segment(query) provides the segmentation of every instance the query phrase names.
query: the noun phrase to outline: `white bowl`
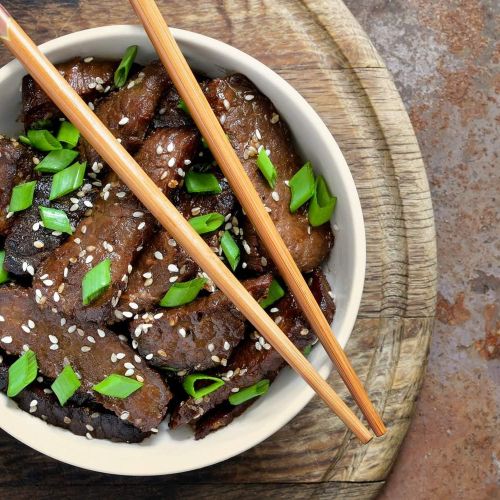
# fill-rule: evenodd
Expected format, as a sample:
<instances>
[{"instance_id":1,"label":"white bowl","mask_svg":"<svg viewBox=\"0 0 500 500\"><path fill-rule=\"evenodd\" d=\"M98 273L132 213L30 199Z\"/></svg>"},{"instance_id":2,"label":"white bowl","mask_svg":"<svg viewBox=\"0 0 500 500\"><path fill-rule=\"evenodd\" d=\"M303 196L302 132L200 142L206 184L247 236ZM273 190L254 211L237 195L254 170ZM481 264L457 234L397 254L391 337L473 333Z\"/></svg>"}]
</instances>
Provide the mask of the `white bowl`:
<instances>
[{"instance_id":1,"label":"white bowl","mask_svg":"<svg viewBox=\"0 0 500 500\"><path fill-rule=\"evenodd\" d=\"M0 399L0 426L11 435L27 445L51 457L76 466L100 472L127 475L155 475L176 473L205 467L232 457L258 444L290 421L312 399L313 391L291 369L286 368L272 385L269 393L230 425L200 441L195 441L188 428L170 432L164 422L158 434L140 444L118 444L102 440L88 440L46 423L19 410L15 404L2 395ZM333 225L336 233L335 247L324 269L336 296L337 310L332 327L341 345L345 347L355 321L363 289L365 266L365 236L361 206L351 174L342 154L327 128L312 108L288 83L270 69L250 56L222 42L188 31L173 29L173 34L193 68L212 77L237 72L245 74L274 104L291 129L303 158L311 161L316 171L321 173L338 199ZM137 26L107 26L82 31L58 38L42 45L41 50L55 63L77 56L94 56L119 59L127 45L139 44L139 62L146 62L157 57L143 29ZM20 133L20 125L16 120L20 112L20 83L25 71L16 60L0 69L0 133L14 135ZM310 360L323 377L327 378L332 364L319 344L311 353Z\"/></svg>"}]
</instances>

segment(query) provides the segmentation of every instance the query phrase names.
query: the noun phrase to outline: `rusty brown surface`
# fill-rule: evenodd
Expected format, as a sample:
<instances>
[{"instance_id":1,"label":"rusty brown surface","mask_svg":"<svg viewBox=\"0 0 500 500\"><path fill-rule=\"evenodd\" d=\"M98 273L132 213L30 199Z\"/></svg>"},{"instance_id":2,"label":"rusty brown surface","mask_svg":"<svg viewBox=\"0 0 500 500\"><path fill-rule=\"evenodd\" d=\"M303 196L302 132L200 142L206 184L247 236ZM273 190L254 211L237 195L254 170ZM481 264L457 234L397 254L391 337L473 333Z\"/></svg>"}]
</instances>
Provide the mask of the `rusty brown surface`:
<instances>
[{"instance_id":1,"label":"rusty brown surface","mask_svg":"<svg viewBox=\"0 0 500 500\"><path fill-rule=\"evenodd\" d=\"M500 271L499 265L500 203L499 127L500 59L499 23L500 7L498 0L345 0L348 6L368 33L393 75L414 125L427 166L435 211L438 240L439 284L438 316L432 341L428 370L412 425L382 497L386 499L467 498L479 499L500 498L500 332L499 309Z\"/></svg>"}]
</instances>

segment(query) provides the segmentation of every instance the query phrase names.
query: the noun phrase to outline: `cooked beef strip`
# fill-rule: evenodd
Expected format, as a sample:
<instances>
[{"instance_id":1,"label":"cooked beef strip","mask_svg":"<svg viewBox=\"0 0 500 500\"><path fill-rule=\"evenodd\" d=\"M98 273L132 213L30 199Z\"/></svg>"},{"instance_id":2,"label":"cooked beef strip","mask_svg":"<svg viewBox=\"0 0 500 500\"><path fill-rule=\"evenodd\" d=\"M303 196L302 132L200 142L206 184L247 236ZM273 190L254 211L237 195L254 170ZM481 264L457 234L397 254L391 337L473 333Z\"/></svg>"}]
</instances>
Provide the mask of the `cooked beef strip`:
<instances>
[{"instance_id":1,"label":"cooked beef strip","mask_svg":"<svg viewBox=\"0 0 500 500\"><path fill-rule=\"evenodd\" d=\"M123 314L118 310L113 311L127 283L135 258L151 235L154 228L154 220L137 199L118 179L115 175L111 174L98 199L95 204L91 215L81 221L73 235L48 258L41 265L35 277L34 288L40 290L47 306L56 308L65 315L83 321L92 321L100 323L116 319L123 319ZM159 187L165 191L176 187L181 179L177 166L169 167L167 163L173 159L177 165L182 165L185 159L192 157L197 148L198 136L196 131L189 129L159 129L148 137L140 151L136 156L136 160ZM81 284L83 278L88 271L106 258L111 259L112 282L108 290L88 306L82 305ZM169 144L174 144L174 149L171 153L167 149ZM158 148L162 148L162 152L158 155Z\"/></svg>"},{"instance_id":2,"label":"cooked beef strip","mask_svg":"<svg viewBox=\"0 0 500 500\"><path fill-rule=\"evenodd\" d=\"M95 401L141 430L146 432L157 427L164 417L171 393L159 374L151 369L135 355L132 349L113 332L89 323L81 323L76 325L48 309L40 310L35 303L32 290L15 287L1 287L0 292L0 318L2 322L2 331L0 339L0 347L9 354L22 355L25 344L36 353L40 373L49 378L54 380L68 362L81 377L81 391L91 393ZM130 362L134 367L134 376L144 383L142 387L127 398L121 399L107 397L92 391L92 387L113 373L126 374ZM50 347L57 344L57 348Z\"/></svg>"},{"instance_id":3,"label":"cooked beef strip","mask_svg":"<svg viewBox=\"0 0 500 500\"><path fill-rule=\"evenodd\" d=\"M229 361L227 371L218 374L227 382L220 389L204 397L201 401L190 398L180 404L173 412L169 425L173 428L191 422L217 406L227 400L233 389L241 389L252 385L263 379L273 379L286 363L274 348L264 341L258 333L254 332L249 336L234 351ZM273 306L271 316L281 329L298 349L302 349L313 342L315 338L292 295L288 294ZM317 269L312 274L310 287L328 321L332 321L335 309L335 305L329 293L330 289L325 277L321 270Z\"/></svg>"},{"instance_id":4,"label":"cooked beef strip","mask_svg":"<svg viewBox=\"0 0 500 500\"><path fill-rule=\"evenodd\" d=\"M177 282L187 281L193 278L200 269L192 259L174 240L167 231L160 229L140 256L129 279L127 290L123 293L119 303L118 310L131 310L129 304L134 304L134 312L147 311L156 306L172 284L169 279L178 276ZM173 191L169 196L172 202L187 220L193 217L193 213L200 215L216 212L228 217L236 208L236 200L227 182L219 174L219 180L222 192L216 195L188 194L184 188L179 188ZM222 231L203 236L209 246L217 252L219 251L219 243Z\"/></svg>"},{"instance_id":5,"label":"cooked beef strip","mask_svg":"<svg viewBox=\"0 0 500 500\"><path fill-rule=\"evenodd\" d=\"M254 399L236 406L232 406L228 401L221 404L201 417L195 424L195 440L199 440L204 438L209 434L229 425L232 421L246 411L257 399Z\"/></svg>"},{"instance_id":6,"label":"cooked beef strip","mask_svg":"<svg viewBox=\"0 0 500 500\"><path fill-rule=\"evenodd\" d=\"M33 158L39 156L32 149L21 144L14 140L0 136L0 236L7 235L14 221L14 217L8 215L8 207L10 202L12 190L16 185L27 181L33 172L34 165Z\"/></svg>"},{"instance_id":7,"label":"cooked beef strip","mask_svg":"<svg viewBox=\"0 0 500 500\"><path fill-rule=\"evenodd\" d=\"M16 218L9 234L5 241L6 256L4 266L8 271L19 276L32 275L44 259L48 256L69 237L66 233L61 234L40 226L41 217L39 211L40 206L49 207L62 210L67 214L72 227L76 227L81 218L88 212L97 195L97 188L87 180L80 190L53 201L49 201L49 197L52 183L52 176L43 176L38 180L32 206L23 212ZM44 247L40 248L34 246L35 242L42 242Z\"/></svg>"},{"instance_id":8,"label":"cooked beef strip","mask_svg":"<svg viewBox=\"0 0 500 500\"><path fill-rule=\"evenodd\" d=\"M105 90L112 85L114 72L118 63L114 61L98 60L93 60L87 63L81 58L76 58L55 66L70 85L86 102L90 102L106 94ZM22 99L23 121L27 131L33 123L40 120L50 120L63 115L30 75L23 77L22 86Z\"/></svg>"},{"instance_id":9,"label":"cooked beef strip","mask_svg":"<svg viewBox=\"0 0 500 500\"><path fill-rule=\"evenodd\" d=\"M100 439L107 439L113 442L120 442L135 443L140 442L150 435L150 432L143 432L114 414L107 411L97 405L79 406L70 399L62 408L57 398L50 390L49 384L34 382L12 399L18 404L20 409L52 425L66 429L77 435ZM8 366L0 364L0 391L5 391L8 383ZM37 402L36 406L32 406L33 401Z\"/></svg>"},{"instance_id":10,"label":"cooked beef strip","mask_svg":"<svg viewBox=\"0 0 500 500\"><path fill-rule=\"evenodd\" d=\"M156 61L146 66L133 79L135 84L130 88L130 83L100 102L95 111L98 117L129 152L136 152L142 144L149 126L159 102L161 96L170 84L170 80L161 62ZM83 139L80 148L81 153L87 160L90 166L103 162L91 145ZM124 124L125 119L129 120Z\"/></svg>"},{"instance_id":11,"label":"cooked beef strip","mask_svg":"<svg viewBox=\"0 0 500 500\"><path fill-rule=\"evenodd\" d=\"M315 228L310 228L305 206L293 214L289 211L290 189L284 182L290 179L303 163L294 148L288 126L281 120L270 100L262 94L258 90L246 77L237 74L225 78L212 80L204 87L205 94L218 118L224 117L222 125L253 184L257 190L263 203L271 210L270 215L296 263L303 273L311 271L320 264L328 254L333 244L333 235L328 224ZM260 272L264 270L262 256L267 257L259 239L251 236L254 231L248 220L244 228L244 237L250 248L250 252L246 257L248 268ZM257 150L262 146L269 150L271 159L278 173L278 179L274 191L279 197L277 202L273 197L273 191L256 165Z\"/></svg>"},{"instance_id":12,"label":"cooked beef strip","mask_svg":"<svg viewBox=\"0 0 500 500\"><path fill-rule=\"evenodd\" d=\"M176 89L172 86L163 94L152 122L152 126L155 128L160 128L164 127L173 128L189 126L194 126L194 123L190 115L178 107L180 99L179 95Z\"/></svg>"},{"instance_id":13,"label":"cooked beef strip","mask_svg":"<svg viewBox=\"0 0 500 500\"><path fill-rule=\"evenodd\" d=\"M243 338L245 331L245 318L220 290L183 306L171 309L161 308L151 312L146 319L142 318L130 323L130 335L137 337L139 353L148 360L151 353L153 356L148 362L155 367L179 370L203 370L221 365L225 366L232 351ZM266 297L273 277L269 274L243 282L244 286L257 301Z\"/></svg>"}]
</instances>

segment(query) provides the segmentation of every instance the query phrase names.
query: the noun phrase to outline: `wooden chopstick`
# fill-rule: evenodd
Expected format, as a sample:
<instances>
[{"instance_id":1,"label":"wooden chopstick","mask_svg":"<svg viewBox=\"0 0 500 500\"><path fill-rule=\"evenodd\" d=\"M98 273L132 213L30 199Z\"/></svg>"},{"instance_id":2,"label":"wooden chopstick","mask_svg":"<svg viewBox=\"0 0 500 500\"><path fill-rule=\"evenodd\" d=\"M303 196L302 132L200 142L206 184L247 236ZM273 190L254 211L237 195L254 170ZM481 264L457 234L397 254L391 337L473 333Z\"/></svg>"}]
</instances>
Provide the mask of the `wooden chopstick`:
<instances>
[{"instance_id":1,"label":"wooden chopstick","mask_svg":"<svg viewBox=\"0 0 500 500\"><path fill-rule=\"evenodd\" d=\"M130 0L148 35L179 93L189 109L190 113L237 197L247 214L275 264L297 300L315 333L335 365L341 377L376 435L381 436L387 431L381 418L370 400L360 380L332 331L319 306L265 208L259 196L225 134L218 120L201 90L187 62L179 48L154 0Z\"/></svg>"},{"instance_id":2,"label":"wooden chopstick","mask_svg":"<svg viewBox=\"0 0 500 500\"><path fill-rule=\"evenodd\" d=\"M191 256L254 326L272 345L295 371L299 373L302 377L363 443L370 442L372 435L329 385L321 377L307 360L265 312L230 271L210 249L203 240L164 195L161 191L71 87L34 43L0 4L0 36L7 47L24 66L45 92L72 123L79 129L82 134L144 205Z\"/></svg>"}]
</instances>

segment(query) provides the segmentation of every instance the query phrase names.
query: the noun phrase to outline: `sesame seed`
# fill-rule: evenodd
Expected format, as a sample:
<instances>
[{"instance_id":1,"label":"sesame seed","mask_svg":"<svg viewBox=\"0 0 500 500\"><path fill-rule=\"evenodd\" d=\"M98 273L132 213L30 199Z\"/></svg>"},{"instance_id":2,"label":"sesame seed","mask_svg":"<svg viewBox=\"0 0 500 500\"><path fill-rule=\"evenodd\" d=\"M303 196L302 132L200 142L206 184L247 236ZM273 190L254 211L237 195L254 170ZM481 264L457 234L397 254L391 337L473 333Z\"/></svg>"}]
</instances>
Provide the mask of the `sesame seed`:
<instances>
[{"instance_id":1,"label":"sesame seed","mask_svg":"<svg viewBox=\"0 0 500 500\"><path fill-rule=\"evenodd\" d=\"M219 122L222 124L220 125L224 125L226 120L226 116L227 115L223 114L219 117Z\"/></svg>"},{"instance_id":2,"label":"sesame seed","mask_svg":"<svg viewBox=\"0 0 500 500\"><path fill-rule=\"evenodd\" d=\"M214 347L215 348L213 343L209 343L207 346L207 350L208 348L209 352L213 352L214 351Z\"/></svg>"},{"instance_id":3,"label":"sesame seed","mask_svg":"<svg viewBox=\"0 0 500 500\"><path fill-rule=\"evenodd\" d=\"M55 336L51 334L48 337L50 341L54 344L58 344L58 338Z\"/></svg>"},{"instance_id":4,"label":"sesame seed","mask_svg":"<svg viewBox=\"0 0 500 500\"><path fill-rule=\"evenodd\" d=\"M40 227L40 223L38 222L37 222L33 224L32 229L34 232L38 231Z\"/></svg>"},{"instance_id":5,"label":"sesame seed","mask_svg":"<svg viewBox=\"0 0 500 500\"><path fill-rule=\"evenodd\" d=\"M130 369L126 370L126 371L124 375L128 377L129 376L130 376L134 375L134 369Z\"/></svg>"},{"instance_id":6,"label":"sesame seed","mask_svg":"<svg viewBox=\"0 0 500 500\"><path fill-rule=\"evenodd\" d=\"M173 264L169 264L168 266L168 270L171 272L179 272L179 269L177 265Z\"/></svg>"},{"instance_id":7,"label":"sesame seed","mask_svg":"<svg viewBox=\"0 0 500 500\"><path fill-rule=\"evenodd\" d=\"M278 202L280 199L278 192L274 191L271 194L272 197L274 201Z\"/></svg>"},{"instance_id":8,"label":"sesame seed","mask_svg":"<svg viewBox=\"0 0 500 500\"><path fill-rule=\"evenodd\" d=\"M184 339L186 336L186 332L185 328L181 328L183 327L179 328L178 332Z\"/></svg>"},{"instance_id":9,"label":"sesame seed","mask_svg":"<svg viewBox=\"0 0 500 500\"><path fill-rule=\"evenodd\" d=\"M139 308L138 304L137 304L134 302L130 302L129 305L129 307L135 310L137 310Z\"/></svg>"},{"instance_id":10,"label":"sesame seed","mask_svg":"<svg viewBox=\"0 0 500 500\"><path fill-rule=\"evenodd\" d=\"M146 224L145 222L141 222L137 227L138 230L141 230L145 228Z\"/></svg>"},{"instance_id":11,"label":"sesame seed","mask_svg":"<svg viewBox=\"0 0 500 500\"><path fill-rule=\"evenodd\" d=\"M152 273L150 272L146 272L145 274L144 272L142 276L146 279L148 279L152 277Z\"/></svg>"},{"instance_id":12,"label":"sesame seed","mask_svg":"<svg viewBox=\"0 0 500 500\"><path fill-rule=\"evenodd\" d=\"M224 99L223 102L223 104L226 110L229 110L230 108L230 104L228 100L226 99Z\"/></svg>"},{"instance_id":13,"label":"sesame seed","mask_svg":"<svg viewBox=\"0 0 500 500\"><path fill-rule=\"evenodd\" d=\"M246 241L247 240L243 240L242 245L243 243L243 247L245 251L248 255L252 252L251 251L250 247Z\"/></svg>"},{"instance_id":14,"label":"sesame seed","mask_svg":"<svg viewBox=\"0 0 500 500\"><path fill-rule=\"evenodd\" d=\"M81 351L85 353L90 351L91 349L91 347L89 346L82 346L81 349Z\"/></svg>"},{"instance_id":15,"label":"sesame seed","mask_svg":"<svg viewBox=\"0 0 500 500\"><path fill-rule=\"evenodd\" d=\"M176 158L174 157L173 157L169 159L168 164L167 162L168 167L174 167L174 166L176 162Z\"/></svg>"},{"instance_id":16,"label":"sesame seed","mask_svg":"<svg viewBox=\"0 0 500 500\"><path fill-rule=\"evenodd\" d=\"M89 432L87 432L86 435L85 435L88 440L92 440L93 438Z\"/></svg>"},{"instance_id":17,"label":"sesame seed","mask_svg":"<svg viewBox=\"0 0 500 500\"><path fill-rule=\"evenodd\" d=\"M173 142L170 142L167 147L167 151L170 153L173 152L175 147Z\"/></svg>"},{"instance_id":18,"label":"sesame seed","mask_svg":"<svg viewBox=\"0 0 500 500\"><path fill-rule=\"evenodd\" d=\"M267 266L267 262L268 264L266 257L261 257L261 265L263 266Z\"/></svg>"},{"instance_id":19,"label":"sesame seed","mask_svg":"<svg viewBox=\"0 0 500 500\"><path fill-rule=\"evenodd\" d=\"M198 215L201 211L201 208L199 207L195 207L191 209L191 212L193 216L194 216Z\"/></svg>"},{"instance_id":20,"label":"sesame seed","mask_svg":"<svg viewBox=\"0 0 500 500\"><path fill-rule=\"evenodd\" d=\"M5 336L0 339L1 342L5 344L9 344L12 343L12 337L10 336Z\"/></svg>"},{"instance_id":21,"label":"sesame seed","mask_svg":"<svg viewBox=\"0 0 500 500\"><path fill-rule=\"evenodd\" d=\"M139 355L135 354L134 357L135 362L137 363L141 363L142 361L141 357Z\"/></svg>"},{"instance_id":22,"label":"sesame seed","mask_svg":"<svg viewBox=\"0 0 500 500\"><path fill-rule=\"evenodd\" d=\"M69 212L73 212L78 210L79 209L79 205L76 203L72 205L69 210L71 211Z\"/></svg>"},{"instance_id":23,"label":"sesame seed","mask_svg":"<svg viewBox=\"0 0 500 500\"><path fill-rule=\"evenodd\" d=\"M95 340L94 337L90 336L87 336L87 340L92 343L95 344Z\"/></svg>"},{"instance_id":24,"label":"sesame seed","mask_svg":"<svg viewBox=\"0 0 500 500\"><path fill-rule=\"evenodd\" d=\"M115 353L112 353L111 358L110 358L112 363L116 363L117 361L117 357Z\"/></svg>"},{"instance_id":25,"label":"sesame seed","mask_svg":"<svg viewBox=\"0 0 500 500\"><path fill-rule=\"evenodd\" d=\"M168 245L174 247L178 244L176 242L175 240L171 238L171 239L168 240Z\"/></svg>"},{"instance_id":26,"label":"sesame seed","mask_svg":"<svg viewBox=\"0 0 500 500\"><path fill-rule=\"evenodd\" d=\"M93 255L88 255L86 258L85 263L89 264L90 263L93 261L94 257Z\"/></svg>"},{"instance_id":27,"label":"sesame seed","mask_svg":"<svg viewBox=\"0 0 500 500\"><path fill-rule=\"evenodd\" d=\"M125 354L120 352L119 354L118 352L116 356L118 360L120 360L124 358L125 358Z\"/></svg>"},{"instance_id":28,"label":"sesame seed","mask_svg":"<svg viewBox=\"0 0 500 500\"><path fill-rule=\"evenodd\" d=\"M132 214L134 218L140 218L144 216L144 212L140 211L137 211Z\"/></svg>"},{"instance_id":29,"label":"sesame seed","mask_svg":"<svg viewBox=\"0 0 500 500\"><path fill-rule=\"evenodd\" d=\"M230 349L230 345L229 342L225 341L224 344L224 350L228 351Z\"/></svg>"},{"instance_id":30,"label":"sesame seed","mask_svg":"<svg viewBox=\"0 0 500 500\"><path fill-rule=\"evenodd\" d=\"M29 327L23 324L21 327L24 332L26 333L30 333L31 331Z\"/></svg>"},{"instance_id":31,"label":"sesame seed","mask_svg":"<svg viewBox=\"0 0 500 500\"><path fill-rule=\"evenodd\" d=\"M120 418L122 420L127 420L129 417L130 413L127 411L123 411L125 412L121 413Z\"/></svg>"},{"instance_id":32,"label":"sesame seed","mask_svg":"<svg viewBox=\"0 0 500 500\"><path fill-rule=\"evenodd\" d=\"M254 95L250 94L246 94L248 95L245 95L245 99L246 101L250 101L254 99Z\"/></svg>"},{"instance_id":33,"label":"sesame seed","mask_svg":"<svg viewBox=\"0 0 500 500\"><path fill-rule=\"evenodd\" d=\"M36 240L33 244L34 247L38 249L40 249L44 247L45 246L43 242L39 240Z\"/></svg>"},{"instance_id":34,"label":"sesame seed","mask_svg":"<svg viewBox=\"0 0 500 500\"><path fill-rule=\"evenodd\" d=\"M5 319L3 315L0 315L0 322L5 322Z\"/></svg>"},{"instance_id":35,"label":"sesame seed","mask_svg":"<svg viewBox=\"0 0 500 500\"><path fill-rule=\"evenodd\" d=\"M255 134L258 140L261 140L262 138L261 134L258 128L257 130L256 128L255 133Z\"/></svg>"},{"instance_id":36,"label":"sesame seed","mask_svg":"<svg viewBox=\"0 0 500 500\"><path fill-rule=\"evenodd\" d=\"M84 202L83 202L85 206L89 208L93 208L93 204L88 200L84 200Z\"/></svg>"},{"instance_id":37,"label":"sesame seed","mask_svg":"<svg viewBox=\"0 0 500 500\"><path fill-rule=\"evenodd\" d=\"M154 257L158 260L163 260L163 256L161 252L157 251L154 253Z\"/></svg>"},{"instance_id":38,"label":"sesame seed","mask_svg":"<svg viewBox=\"0 0 500 500\"><path fill-rule=\"evenodd\" d=\"M129 118L127 117L122 117L118 123L118 125L122 126L127 124L129 122Z\"/></svg>"},{"instance_id":39,"label":"sesame seed","mask_svg":"<svg viewBox=\"0 0 500 500\"><path fill-rule=\"evenodd\" d=\"M151 352L149 355L148 353L145 357L146 360L151 360L153 358L153 354Z\"/></svg>"},{"instance_id":40,"label":"sesame seed","mask_svg":"<svg viewBox=\"0 0 500 500\"><path fill-rule=\"evenodd\" d=\"M36 328L35 327L35 324L30 318L27 323L29 328L32 329Z\"/></svg>"},{"instance_id":41,"label":"sesame seed","mask_svg":"<svg viewBox=\"0 0 500 500\"><path fill-rule=\"evenodd\" d=\"M137 380L142 383L144 382L144 378L141 376L137 374L136 377ZM156 432L158 432L157 429ZM153 428L152 431L153 433Z\"/></svg>"},{"instance_id":42,"label":"sesame seed","mask_svg":"<svg viewBox=\"0 0 500 500\"><path fill-rule=\"evenodd\" d=\"M132 363L128 362L126 362L125 364L124 362L124 367L128 369L134 369L135 367Z\"/></svg>"},{"instance_id":43,"label":"sesame seed","mask_svg":"<svg viewBox=\"0 0 500 500\"><path fill-rule=\"evenodd\" d=\"M133 313L129 311L123 311L122 313L124 317L128 318L132 318L133 317Z\"/></svg>"},{"instance_id":44,"label":"sesame seed","mask_svg":"<svg viewBox=\"0 0 500 500\"><path fill-rule=\"evenodd\" d=\"M159 155L161 155L163 152L164 151L162 146L160 145L158 145L156 149L156 153Z\"/></svg>"},{"instance_id":45,"label":"sesame seed","mask_svg":"<svg viewBox=\"0 0 500 500\"><path fill-rule=\"evenodd\" d=\"M216 363L220 363L220 358L218 356L214 355L212 357L211 355L211 360Z\"/></svg>"},{"instance_id":46,"label":"sesame seed","mask_svg":"<svg viewBox=\"0 0 500 500\"><path fill-rule=\"evenodd\" d=\"M93 61L94 59L94 57L86 57L84 60L85 63L89 63Z\"/></svg>"},{"instance_id":47,"label":"sesame seed","mask_svg":"<svg viewBox=\"0 0 500 500\"><path fill-rule=\"evenodd\" d=\"M173 283L178 280L178 276L173 276L169 278L169 282L172 283Z\"/></svg>"},{"instance_id":48,"label":"sesame seed","mask_svg":"<svg viewBox=\"0 0 500 500\"><path fill-rule=\"evenodd\" d=\"M148 279L144 282L144 286L147 287L151 286L153 282L153 279L150 278Z\"/></svg>"},{"instance_id":49,"label":"sesame seed","mask_svg":"<svg viewBox=\"0 0 500 500\"><path fill-rule=\"evenodd\" d=\"M187 166L191 164L191 160L187 159L185 160L184 161L184 165L185 165Z\"/></svg>"},{"instance_id":50,"label":"sesame seed","mask_svg":"<svg viewBox=\"0 0 500 500\"><path fill-rule=\"evenodd\" d=\"M258 342L256 342L255 345L256 350L260 351L262 349L262 345Z\"/></svg>"},{"instance_id":51,"label":"sesame seed","mask_svg":"<svg viewBox=\"0 0 500 500\"><path fill-rule=\"evenodd\" d=\"M302 330L301 328L300 335L304 336L308 335L309 331L307 328L303 328Z\"/></svg>"},{"instance_id":52,"label":"sesame seed","mask_svg":"<svg viewBox=\"0 0 500 500\"><path fill-rule=\"evenodd\" d=\"M93 112L95 109L94 104L92 102L88 102L88 106Z\"/></svg>"}]
</instances>

